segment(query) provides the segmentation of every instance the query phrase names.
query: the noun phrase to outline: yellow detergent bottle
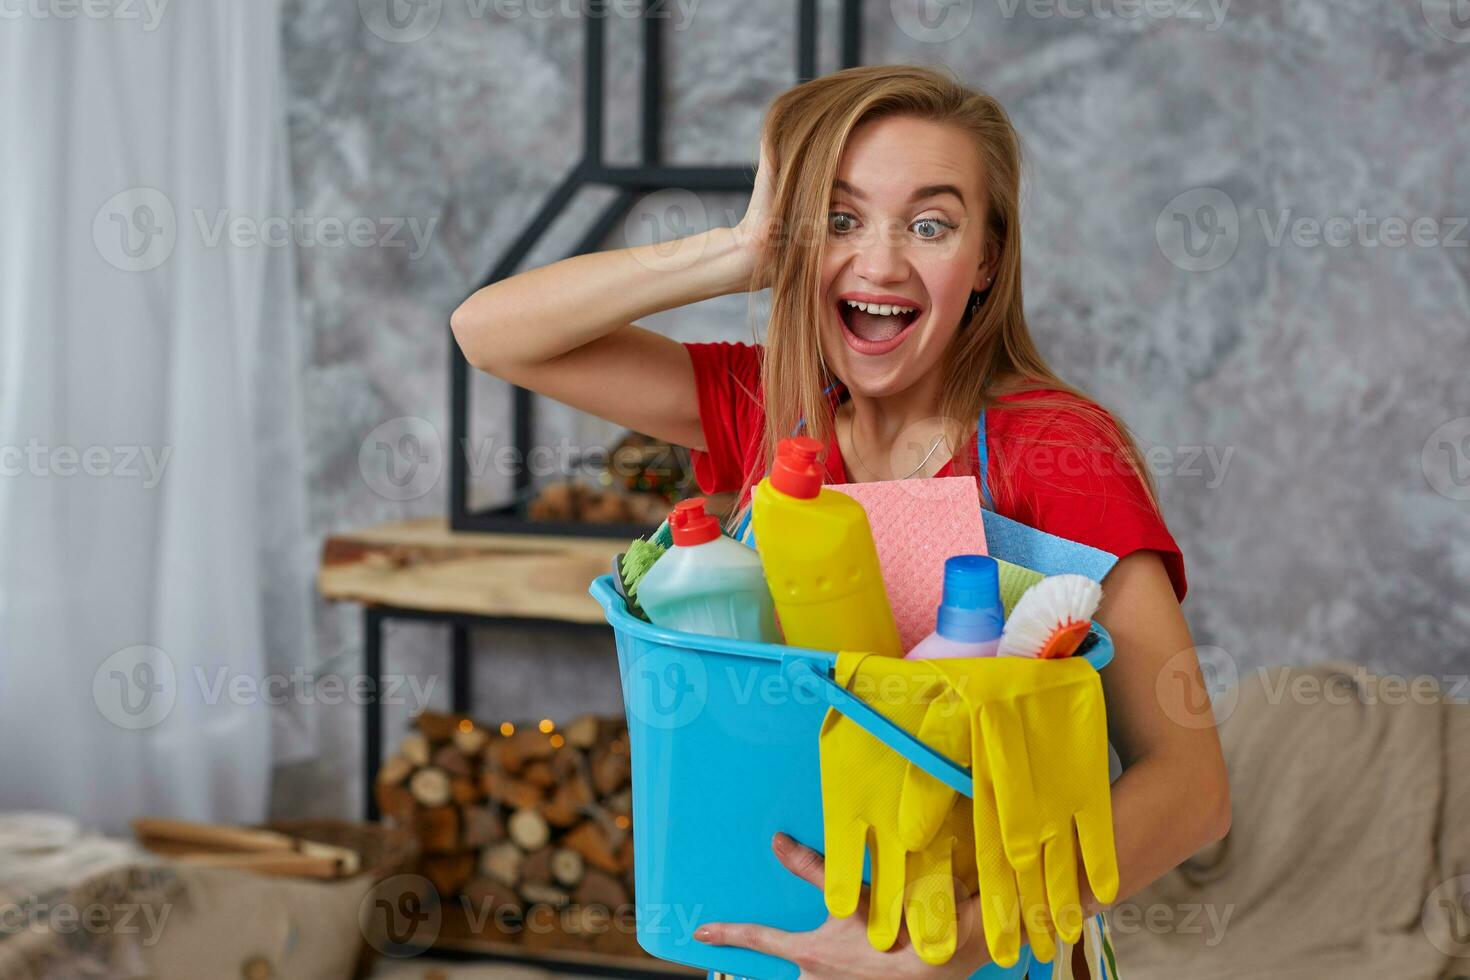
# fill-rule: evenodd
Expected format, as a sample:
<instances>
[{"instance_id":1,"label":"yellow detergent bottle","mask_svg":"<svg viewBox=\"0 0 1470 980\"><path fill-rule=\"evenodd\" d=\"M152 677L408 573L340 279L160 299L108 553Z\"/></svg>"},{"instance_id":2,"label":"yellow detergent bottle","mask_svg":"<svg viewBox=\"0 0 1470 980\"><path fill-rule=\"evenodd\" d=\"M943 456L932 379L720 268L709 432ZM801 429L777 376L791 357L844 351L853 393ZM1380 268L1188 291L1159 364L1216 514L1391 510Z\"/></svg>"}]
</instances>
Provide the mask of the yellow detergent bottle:
<instances>
[{"instance_id":1,"label":"yellow detergent bottle","mask_svg":"<svg viewBox=\"0 0 1470 980\"><path fill-rule=\"evenodd\" d=\"M871 529L864 508L852 498L822 486L822 473L815 460L824 447L811 437L801 436L780 440L771 472L753 491L751 522L765 573L787 645L831 651L864 651L892 657L903 657L899 635L887 597Z\"/></svg>"}]
</instances>

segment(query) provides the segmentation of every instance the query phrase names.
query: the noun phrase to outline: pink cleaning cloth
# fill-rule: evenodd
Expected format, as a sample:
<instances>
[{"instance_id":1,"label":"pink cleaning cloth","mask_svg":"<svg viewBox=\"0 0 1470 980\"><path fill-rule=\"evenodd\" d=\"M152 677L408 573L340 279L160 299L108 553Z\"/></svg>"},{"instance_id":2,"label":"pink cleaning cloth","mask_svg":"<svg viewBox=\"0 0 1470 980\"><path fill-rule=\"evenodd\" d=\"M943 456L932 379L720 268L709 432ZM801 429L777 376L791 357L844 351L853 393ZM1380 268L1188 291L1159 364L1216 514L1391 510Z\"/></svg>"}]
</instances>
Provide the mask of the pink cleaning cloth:
<instances>
[{"instance_id":1,"label":"pink cleaning cloth","mask_svg":"<svg viewBox=\"0 0 1470 980\"><path fill-rule=\"evenodd\" d=\"M857 500L864 508L871 526L890 605L896 621L903 649L906 653L935 630L937 609L942 599L945 559L955 555L988 553L977 486L973 477L948 477L842 484L828 487Z\"/></svg>"}]
</instances>

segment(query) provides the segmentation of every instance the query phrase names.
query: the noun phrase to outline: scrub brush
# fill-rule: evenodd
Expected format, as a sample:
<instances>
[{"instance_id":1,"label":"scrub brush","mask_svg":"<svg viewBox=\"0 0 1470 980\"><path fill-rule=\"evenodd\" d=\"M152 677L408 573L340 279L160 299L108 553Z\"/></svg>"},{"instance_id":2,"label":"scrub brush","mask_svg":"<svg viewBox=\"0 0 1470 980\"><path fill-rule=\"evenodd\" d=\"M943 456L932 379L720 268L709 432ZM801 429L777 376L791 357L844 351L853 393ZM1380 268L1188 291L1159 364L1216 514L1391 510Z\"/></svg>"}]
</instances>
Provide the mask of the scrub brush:
<instances>
[{"instance_id":1,"label":"scrub brush","mask_svg":"<svg viewBox=\"0 0 1470 980\"><path fill-rule=\"evenodd\" d=\"M997 655L1053 659L1069 657L1076 651L1090 631L1092 618L1102 598L1101 585L1085 576L1069 574L1046 577L1028 589L1016 604L1004 626Z\"/></svg>"},{"instance_id":2,"label":"scrub brush","mask_svg":"<svg viewBox=\"0 0 1470 980\"><path fill-rule=\"evenodd\" d=\"M615 580L620 594L624 597L630 612L642 618L648 619L636 600L637 588L642 579L667 549L655 542L639 538L631 543L626 553L620 553L615 559Z\"/></svg>"}]
</instances>

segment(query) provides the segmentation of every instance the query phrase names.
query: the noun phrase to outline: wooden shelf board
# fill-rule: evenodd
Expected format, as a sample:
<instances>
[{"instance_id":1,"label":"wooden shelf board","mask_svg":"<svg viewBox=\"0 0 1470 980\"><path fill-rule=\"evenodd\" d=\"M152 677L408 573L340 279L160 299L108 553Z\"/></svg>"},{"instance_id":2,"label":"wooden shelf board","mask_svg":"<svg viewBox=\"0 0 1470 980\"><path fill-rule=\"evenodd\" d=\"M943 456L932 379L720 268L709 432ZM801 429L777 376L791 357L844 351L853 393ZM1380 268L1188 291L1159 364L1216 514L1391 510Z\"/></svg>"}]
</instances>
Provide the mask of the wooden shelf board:
<instances>
[{"instance_id":1,"label":"wooden shelf board","mask_svg":"<svg viewBox=\"0 0 1470 980\"><path fill-rule=\"evenodd\" d=\"M328 599L419 610L596 623L604 621L601 609L586 591L593 578L610 572L612 557L627 544L616 539L450 531L445 518L426 518L385 524L330 536L323 545L317 584L319 592Z\"/></svg>"}]
</instances>

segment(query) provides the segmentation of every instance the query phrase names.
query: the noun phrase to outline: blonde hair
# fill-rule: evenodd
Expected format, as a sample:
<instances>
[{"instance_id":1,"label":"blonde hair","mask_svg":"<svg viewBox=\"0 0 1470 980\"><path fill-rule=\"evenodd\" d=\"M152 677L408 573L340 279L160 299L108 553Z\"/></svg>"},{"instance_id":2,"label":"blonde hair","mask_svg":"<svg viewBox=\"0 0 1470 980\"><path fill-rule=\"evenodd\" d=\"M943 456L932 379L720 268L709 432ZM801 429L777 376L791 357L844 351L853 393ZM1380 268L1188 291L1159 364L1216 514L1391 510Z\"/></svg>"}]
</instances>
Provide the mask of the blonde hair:
<instances>
[{"instance_id":1,"label":"blonde hair","mask_svg":"<svg viewBox=\"0 0 1470 980\"><path fill-rule=\"evenodd\" d=\"M761 370L766 426L760 458L768 472L777 442L803 423L805 433L828 445L833 431L833 407L823 390L836 379L827 370L819 346L819 323L828 314L820 285L831 192L847 137L862 123L888 116L908 116L956 126L972 136L985 179L987 244L999 257L991 286L973 297L964 322L944 356L940 417L963 430L949 433L951 446L965 446L980 411L996 403L1001 378L1013 381L1006 393L1054 389L1079 398L1036 397L1005 404L1004 410L1051 411L1056 422L1071 422L1073 435L1091 426L1114 431L1124 463L1141 477L1153 507L1158 508L1156 490L1134 439L1118 418L1055 374L1032 341L1023 310L1019 209L1021 166L1020 139L1000 102L939 71L922 66L886 65L849 68L797 85L775 98L762 125L775 172L774 211L780 224L750 287L769 282L772 297ZM989 485L1010 492L1012 469L993 446ZM1047 444L1066 449L1078 449L1078 439L1057 439ZM955 463L957 472L972 472L967 453ZM759 476L749 473L741 498Z\"/></svg>"}]
</instances>

